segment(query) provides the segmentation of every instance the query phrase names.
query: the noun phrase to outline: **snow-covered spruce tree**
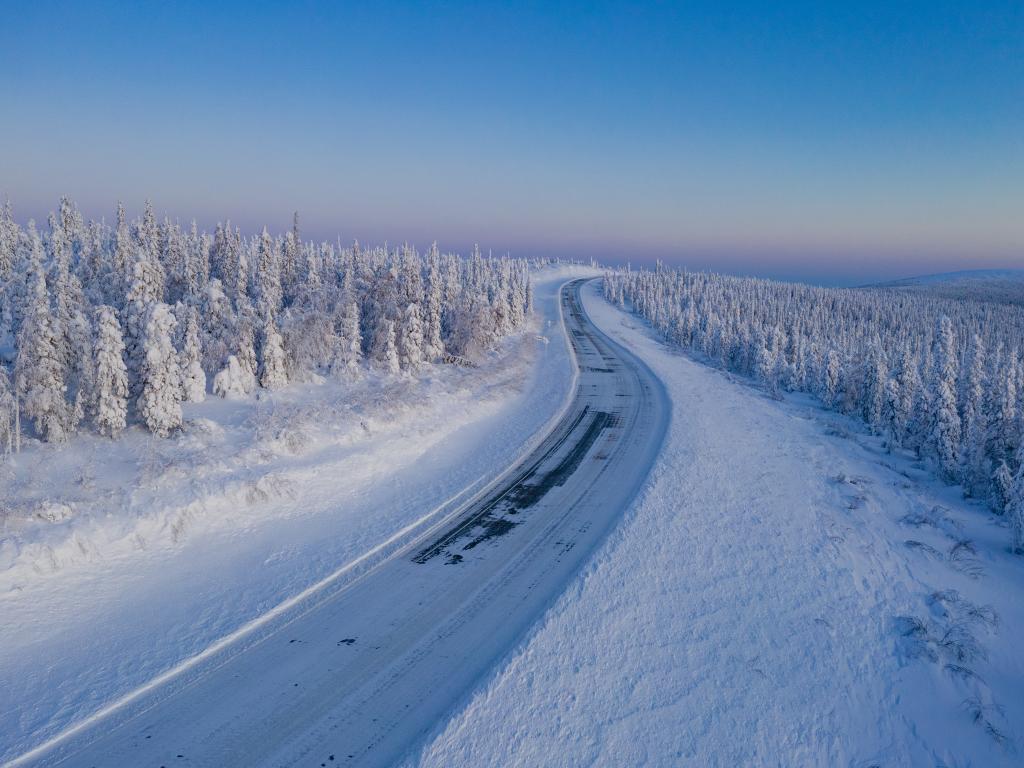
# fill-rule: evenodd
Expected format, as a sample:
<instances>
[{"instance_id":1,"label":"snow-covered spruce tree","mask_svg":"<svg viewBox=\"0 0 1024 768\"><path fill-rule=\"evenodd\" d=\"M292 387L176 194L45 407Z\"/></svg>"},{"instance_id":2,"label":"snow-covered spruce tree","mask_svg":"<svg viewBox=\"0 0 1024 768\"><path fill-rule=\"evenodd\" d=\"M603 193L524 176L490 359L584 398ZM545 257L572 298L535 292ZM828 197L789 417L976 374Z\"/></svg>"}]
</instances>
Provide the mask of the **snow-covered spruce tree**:
<instances>
[{"instance_id":1,"label":"snow-covered spruce tree","mask_svg":"<svg viewBox=\"0 0 1024 768\"><path fill-rule=\"evenodd\" d=\"M201 300L202 288L209 281L211 240L207 235L198 233L197 223L193 219L185 244L185 253L184 272L182 280L182 291L183 299L191 304L196 304Z\"/></svg>"},{"instance_id":2,"label":"snow-covered spruce tree","mask_svg":"<svg viewBox=\"0 0 1024 768\"><path fill-rule=\"evenodd\" d=\"M503 281L499 280L498 285L494 287L491 302L491 306L493 318L493 325L496 336L503 336L511 332L513 325L510 318L511 312L508 302L507 288Z\"/></svg>"},{"instance_id":3,"label":"snow-covered spruce tree","mask_svg":"<svg viewBox=\"0 0 1024 768\"><path fill-rule=\"evenodd\" d=\"M7 456L11 454L16 450L18 437L18 405L5 370L0 365L0 455Z\"/></svg>"},{"instance_id":4,"label":"snow-covered spruce tree","mask_svg":"<svg viewBox=\"0 0 1024 768\"><path fill-rule=\"evenodd\" d=\"M516 329L522 326L525 320L525 291L522 282L522 275L517 272L512 272L510 281L508 287L508 304L509 308L511 329Z\"/></svg>"},{"instance_id":5,"label":"snow-covered spruce tree","mask_svg":"<svg viewBox=\"0 0 1024 768\"><path fill-rule=\"evenodd\" d=\"M344 312L339 331L335 356L332 362L332 373L350 377L357 374L362 358L362 346L360 332L360 325L358 304L351 300L347 306Z\"/></svg>"},{"instance_id":6,"label":"snow-covered spruce tree","mask_svg":"<svg viewBox=\"0 0 1024 768\"><path fill-rule=\"evenodd\" d=\"M300 276L302 272L300 268L301 255L303 250L299 227L299 213L294 211L292 228L284 237L280 250L280 278L282 289L282 296L285 304L290 304L294 302L298 294L301 281Z\"/></svg>"},{"instance_id":7,"label":"snow-covered spruce tree","mask_svg":"<svg viewBox=\"0 0 1024 768\"><path fill-rule=\"evenodd\" d=\"M425 322L424 359L429 362L435 362L441 359L444 353L444 345L442 335L442 311L443 289L440 270L438 265L437 244L433 243L430 253L430 267Z\"/></svg>"},{"instance_id":8,"label":"snow-covered spruce tree","mask_svg":"<svg viewBox=\"0 0 1024 768\"><path fill-rule=\"evenodd\" d=\"M18 243L18 227L14 219L10 201L6 200L0 211L0 287L10 278L16 262L16 251Z\"/></svg>"},{"instance_id":9,"label":"snow-covered spruce tree","mask_svg":"<svg viewBox=\"0 0 1024 768\"><path fill-rule=\"evenodd\" d=\"M145 324L143 340L144 353L140 373L141 391L138 402L138 414L150 431L165 438L182 425L182 390L178 357L171 340L171 335L175 326L175 320L169 306L158 301L151 308Z\"/></svg>"},{"instance_id":10,"label":"snow-covered spruce tree","mask_svg":"<svg viewBox=\"0 0 1024 768\"><path fill-rule=\"evenodd\" d=\"M400 367L404 370L417 371L423 362L424 337L420 310L417 304L413 303L408 305L403 315L397 339L397 345Z\"/></svg>"},{"instance_id":11,"label":"snow-covered spruce tree","mask_svg":"<svg viewBox=\"0 0 1024 768\"><path fill-rule=\"evenodd\" d=\"M50 255L50 267L47 283L50 289L52 314L60 358L65 371L68 399L72 404L69 428L74 429L81 420L85 410L85 401L92 373L91 330L84 306L84 297L80 282L72 272L72 255L81 251L80 217L65 197L61 202L61 215L51 214L49 218L50 229L48 243Z\"/></svg>"},{"instance_id":12,"label":"snow-covered spruce tree","mask_svg":"<svg viewBox=\"0 0 1024 768\"><path fill-rule=\"evenodd\" d=\"M202 324L202 332L203 366L205 371L219 371L226 361L235 343L235 323L232 306L219 279L212 278L204 288L200 308L200 316Z\"/></svg>"},{"instance_id":13,"label":"snow-covered spruce tree","mask_svg":"<svg viewBox=\"0 0 1024 768\"><path fill-rule=\"evenodd\" d=\"M951 482L959 478L959 463L961 444L961 424L956 403L957 362L955 348L955 339L949 317L941 317L936 336L934 358L933 388L930 394L933 417L929 438L929 448L936 461L941 477Z\"/></svg>"},{"instance_id":14,"label":"snow-covered spruce tree","mask_svg":"<svg viewBox=\"0 0 1024 768\"><path fill-rule=\"evenodd\" d=\"M4 291L6 297L7 311L11 318L10 323L10 331L17 335L21 326L23 319L28 312L35 295L34 291L39 275L45 275L43 245L33 220L29 220L26 231L19 233L16 254L17 266L5 286Z\"/></svg>"},{"instance_id":15,"label":"snow-covered spruce tree","mask_svg":"<svg viewBox=\"0 0 1024 768\"><path fill-rule=\"evenodd\" d=\"M423 300L424 292L420 269L419 258L407 243L402 249L400 261L396 301L399 307L403 307L413 304L419 305Z\"/></svg>"},{"instance_id":16,"label":"snow-covered spruce tree","mask_svg":"<svg viewBox=\"0 0 1024 768\"><path fill-rule=\"evenodd\" d=\"M282 289L280 265L277 246L265 227L260 236L257 251L257 268L254 275L256 286L257 310L260 316L275 318L280 310L282 301Z\"/></svg>"},{"instance_id":17,"label":"snow-covered spruce tree","mask_svg":"<svg viewBox=\"0 0 1024 768\"><path fill-rule=\"evenodd\" d=\"M241 382L245 389L246 393L253 391L257 384L258 363L255 348L256 341L255 337L256 317L247 299L242 299L245 303L239 314L236 324L236 339L235 356L242 370Z\"/></svg>"},{"instance_id":18,"label":"snow-covered spruce tree","mask_svg":"<svg viewBox=\"0 0 1024 768\"><path fill-rule=\"evenodd\" d=\"M18 334L15 370L15 386L25 416L32 420L37 434L46 442L64 442L68 437L72 415L65 397L66 390L65 371L60 348L60 340L49 306L45 276L40 272L35 275L31 293L32 297Z\"/></svg>"},{"instance_id":19,"label":"snow-covered spruce tree","mask_svg":"<svg viewBox=\"0 0 1024 768\"><path fill-rule=\"evenodd\" d=\"M988 455L995 461L1011 461L1016 447L1021 435L1020 420L1021 412L1018 406L1018 383L1016 369L1012 362L1012 352L996 376L992 398L993 406L988 427Z\"/></svg>"},{"instance_id":20,"label":"snow-covered spruce tree","mask_svg":"<svg viewBox=\"0 0 1024 768\"><path fill-rule=\"evenodd\" d=\"M162 263L166 273L166 295L168 302L172 303L182 300L187 294L188 271L189 267L185 239L180 229L165 218L163 222L159 227L157 236L160 262Z\"/></svg>"},{"instance_id":21,"label":"snow-covered spruce tree","mask_svg":"<svg viewBox=\"0 0 1024 768\"><path fill-rule=\"evenodd\" d=\"M1018 466L1016 474L1008 495L1009 499L1006 509L1006 513L1010 524L1013 537L1013 547L1015 552L1024 553L1024 445L1018 450L1016 461Z\"/></svg>"},{"instance_id":22,"label":"snow-covered spruce tree","mask_svg":"<svg viewBox=\"0 0 1024 768\"><path fill-rule=\"evenodd\" d=\"M776 369L776 358L772 343L772 333L759 333L755 348L755 361L757 377L770 391L775 392L777 388L777 383L774 376Z\"/></svg>"},{"instance_id":23,"label":"snow-covered spruce tree","mask_svg":"<svg viewBox=\"0 0 1024 768\"><path fill-rule=\"evenodd\" d=\"M236 311L241 311L243 307L249 304L249 258L246 250L243 245L240 233L236 230L232 231L229 223L226 232L226 238L228 273L225 277L225 285Z\"/></svg>"},{"instance_id":24,"label":"snow-covered spruce tree","mask_svg":"<svg viewBox=\"0 0 1024 768\"><path fill-rule=\"evenodd\" d=\"M1013 475L1006 461L1000 460L992 473L991 482L990 502L993 509L999 514L1005 514L1011 499L1014 480Z\"/></svg>"},{"instance_id":25,"label":"snow-covered spruce tree","mask_svg":"<svg viewBox=\"0 0 1024 768\"><path fill-rule=\"evenodd\" d=\"M272 318L268 317L264 322L261 335L260 364L260 371L259 382L261 387L272 390L281 388L287 384L287 366L286 357L281 337Z\"/></svg>"},{"instance_id":26,"label":"snow-covered spruce tree","mask_svg":"<svg viewBox=\"0 0 1024 768\"><path fill-rule=\"evenodd\" d=\"M137 399L141 391L141 372L145 355L144 344L146 329L153 305L163 300L163 282L162 269L150 256L148 250L140 245L136 249L131 269L132 275L127 297L127 306L124 312L125 328L126 361L129 374L129 386L132 399ZM145 229L141 224L138 228L138 238L146 238Z\"/></svg>"},{"instance_id":27,"label":"snow-covered spruce tree","mask_svg":"<svg viewBox=\"0 0 1024 768\"><path fill-rule=\"evenodd\" d=\"M385 319L378 326L371 349L371 358L375 367L384 372L392 374L396 374L401 371L396 339L395 325L393 321Z\"/></svg>"},{"instance_id":28,"label":"snow-covered spruce tree","mask_svg":"<svg viewBox=\"0 0 1024 768\"><path fill-rule=\"evenodd\" d=\"M205 399L206 391L206 375L202 365L202 353L198 313L194 307L188 309L183 345L179 360L182 383L183 401L192 403L201 402Z\"/></svg>"},{"instance_id":29,"label":"snow-covered spruce tree","mask_svg":"<svg viewBox=\"0 0 1024 768\"><path fill-rule=\"evenodd\" d=\"M921 388L917 361L909 345L904 341L902 348L897 369L892 380L896 389L897 399L893 407L893 418L894 438L898 444L914 448L919 447L920 442L913 433L915 409Z\"/></svg>"},{"instance_id":30,"label":"snow-covered spruce tree","mask_svg":"<svg viewBox=\"0 0 1024 768\"><path fill-rule=\"evenodd\" d=\"M886 389L889 378L888 370L880 344L874 342L869 349L868 358L864 367L864 376L862 388L862 418L876 434L882 433L884 427L883 418L883 412L886 395Z\"/></svg>"},{"instance_id":31,"label":"snow-covered spruce tree","mask_svg":"<svg viewBox=\"0 0 1024 768\"><path fill-rule=\"evenodd\" d=\"M128 396L128 381L127 370L124 360L124 343L120 323L113 308L102 304L94 310L94 348L95 370L91 402L94 426L101 435L116 437L125 429L127 422Z\"/></svg>"},{"instance_id":32,"label":"snow-covered spruce tree","mask_svg":"<svg viewBox=\"0 0 1024 768\"><path fill-rule=\"evenodd\" d=\"M987 421L985 411L985 346L979 335L975 333L972 337L961 381L959 409L962 423L962 483L968 494L984 498L987 494L989 478L991 474L990 462L986 452Z\"/></svg>"}]
</instances>

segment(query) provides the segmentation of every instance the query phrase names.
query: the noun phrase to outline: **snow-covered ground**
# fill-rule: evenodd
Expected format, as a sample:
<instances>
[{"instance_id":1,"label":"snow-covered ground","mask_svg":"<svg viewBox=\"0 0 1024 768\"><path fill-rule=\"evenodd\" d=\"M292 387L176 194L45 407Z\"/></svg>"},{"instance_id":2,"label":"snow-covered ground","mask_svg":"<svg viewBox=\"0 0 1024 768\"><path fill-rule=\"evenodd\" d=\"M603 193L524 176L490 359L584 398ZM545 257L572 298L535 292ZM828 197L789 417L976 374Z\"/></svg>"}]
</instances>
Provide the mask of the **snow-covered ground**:
<instances>
[{"instance_id":1,"label":"snow-covered ground","mask_svg":"<svg viewBox=\"0 0 1024 768\"><path fill-rule=\"evenodd\" d=\"M673 402L672 425L646 489L586 569L526 639L412 761L423 766L476 765L908 765L983 766L1020 765L1024 757L1024 559L1009 554L1006 528L988 512L961 499L957 490L934 483L908 457L888 455L857 424L802 399L773 400L754 387L670 351L635 320L604 302L590 286L586 306L598 326L639 354L663 380Z\"/></svg>"},{"instance_id":2,"label":"snow-covered ground","mask_svg":"<svg viewBox=\"0 0 1024 768\"><path fill-rule=\"evenodd\" d=\"M509 340L477 370L438 366L420 380L367 378L349 385L327 382L266 394L258 401L212 401L188 407L185 434L168 441L134 430L116 442L84 434L63 448L35 444L0 470L0 495L6 508L0 520L0 659L0 760L11 758L248 625L285 600L357 562L364 565L419 529L452 495L470 493L504 469L561 410L571 392L574 371L558 321L557 288L568 276L594 271L561 267L534 273L536 320L530 332Z\"/></svg>"}]
</instances>

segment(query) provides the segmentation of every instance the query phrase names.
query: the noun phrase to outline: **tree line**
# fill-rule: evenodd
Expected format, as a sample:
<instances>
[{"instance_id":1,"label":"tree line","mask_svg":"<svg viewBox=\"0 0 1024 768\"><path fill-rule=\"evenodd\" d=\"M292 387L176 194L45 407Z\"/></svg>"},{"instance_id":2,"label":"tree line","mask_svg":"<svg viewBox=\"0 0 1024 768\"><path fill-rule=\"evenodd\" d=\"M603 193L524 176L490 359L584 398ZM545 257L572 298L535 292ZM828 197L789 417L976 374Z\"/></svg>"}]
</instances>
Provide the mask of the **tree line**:
<instances>
[{"instance_id":1,"label":"tree line","mask_svg":"<svg viewBox=\"0 0 1024 768\"><path fill-rule=\"evenodd\" d=\"M64 442L83 427L114 437L134 422L163 437L182 425L182 403L202 401L208 393L230 398L327 375L352 377L369 368L392 374L415 374L423 365L472 356L490 348L502 337L522 327L532 307L532 291L526 261L483 256L477 247L469 258L440 253L435 243L425 254L410 246L368 248L302 240L296 215L290 232L247 237L226 221L211 233L156 217L148 201L142 216L130 221L119 204L113 223L86 220L71 201L64 197L42 233L31 220L24 229L15 221L9 201L0 212L0 453L18 449L23 432L50 442Z\"/></svg>"},{"instance_id":2,"label":"tree line","mask_svg":"<svg viewBox=\"0 0 1024 768\"><path fill-rule=\"evenodd\" d=\"M1009 515L1016 549L1024 549L1024 366L1020 346L1024 339L1024 310L1019 306L972 300L953 300L924 294L887 290L825 288L760 279L667 269L660 263L655 270L617 270L604 275L605 298L642 316L666 339L728 370L761 381L768 390L812 393L827 407L860 418L892 446L912 450L946 482L962 484L965 495L986 501L996 513Z\"/></svg>"}]
</instances>

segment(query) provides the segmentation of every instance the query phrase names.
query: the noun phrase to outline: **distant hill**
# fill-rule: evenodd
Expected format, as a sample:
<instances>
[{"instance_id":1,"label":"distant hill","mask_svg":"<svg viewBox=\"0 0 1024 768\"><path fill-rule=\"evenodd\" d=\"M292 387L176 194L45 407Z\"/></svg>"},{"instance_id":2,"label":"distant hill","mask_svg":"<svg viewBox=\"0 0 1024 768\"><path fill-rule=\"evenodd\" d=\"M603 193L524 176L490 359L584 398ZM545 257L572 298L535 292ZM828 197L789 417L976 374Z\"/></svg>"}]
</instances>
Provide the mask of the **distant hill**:
<instances>
[{"instance_id":1,"label":"distant hill","mask_svg":"<svg viewBox=\"0 0 1024 768\"><path fill-rule=\"evenodd\" d=\"M946 298L986 301L1024 306L1024 269L993 269L991 270L969 270L912 277L860 286L865 289L899 290L925 293Z\"/></svg>"}]
</instances>

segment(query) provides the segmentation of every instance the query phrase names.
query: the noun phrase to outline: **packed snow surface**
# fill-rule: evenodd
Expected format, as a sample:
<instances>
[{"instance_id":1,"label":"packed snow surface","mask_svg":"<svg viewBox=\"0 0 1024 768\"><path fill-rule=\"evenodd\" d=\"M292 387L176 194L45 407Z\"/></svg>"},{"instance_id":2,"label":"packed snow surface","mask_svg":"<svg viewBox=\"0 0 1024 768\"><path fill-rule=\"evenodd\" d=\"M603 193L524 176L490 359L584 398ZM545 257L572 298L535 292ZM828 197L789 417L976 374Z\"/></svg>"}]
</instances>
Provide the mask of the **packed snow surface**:
<instances>
[{"instance_id":1,"label":"packed snow surface","mask_svg":"<svg viewBox=\"0 0 1024 768\"><path fill-rule=\"evenodd\" d=\"M0 548L0 685L0 761L17 756L266 615L273 607L345 568L390 551L382 546L412 534L451 497L475 491L510 464L562 409L571 394L574 370L558 320L557 288L580 269L561 269L534 274L536 317L530 332L508 340L478 368L436 367L419 379L369 376L357 382L295 386L254 399L209 402L187 406L185 434L163 441L134 428L116 442L84 434L63 448L36 444L0 469L0 486L6 506Z\"/></svg>"},{"instance_id":2,"label":"packed snow surface","mask_svg":"<svg viewBox=\"0 0 1024 768\"><path fill-rule=\"evenodd\" d=\"M907 456L890 455L853 420L822 410L806 398L775 400L745 383L666 349L639 322L606 303L591 287L585 306L597 325L638 354L663 380L674 405L666 445L641 495L588 567L511 656L412 761L423 766L480 765L845 765L1010 766L1024 761L1024 600L1024 561L1008 552L1005 524L982 508L963 501L957 489L936 484Z\"/></svg>"}]
</instances>

